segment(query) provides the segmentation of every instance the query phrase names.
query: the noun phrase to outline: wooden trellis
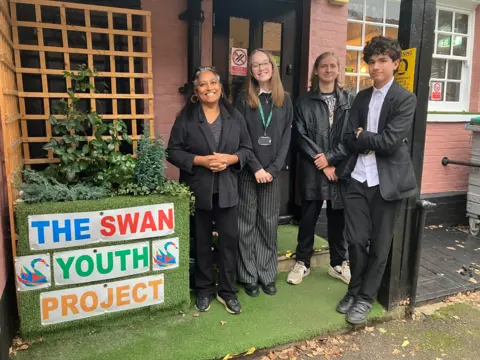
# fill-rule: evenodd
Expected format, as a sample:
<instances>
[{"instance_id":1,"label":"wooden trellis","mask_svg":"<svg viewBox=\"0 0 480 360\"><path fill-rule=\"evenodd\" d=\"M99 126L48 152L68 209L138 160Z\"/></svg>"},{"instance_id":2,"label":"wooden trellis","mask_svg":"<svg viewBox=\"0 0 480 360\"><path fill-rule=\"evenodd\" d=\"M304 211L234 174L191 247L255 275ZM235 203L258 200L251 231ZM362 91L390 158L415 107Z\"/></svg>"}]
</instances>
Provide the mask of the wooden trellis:
<instances>
[{"instance_id":1,"label":"wooden trellis","mask_svg":"<svg viewBox=\"0 0 480 360\"><path fill-rule=\"evenodd\" d=\"M1 129L3 149L3 160L5 168L7 193L8 197L11 235L14 255L16 251L13 210L13 203L16 198L15 186L14 185L18 175L23 166L22 147L22 139L20 131L20 117L18 105L18 94L15 76L14 53L11 30L11 19L9 15L9 5L7 0L0 0L0 109Z\"/></svg>"},{"instance_id":2,"label":"wooden trellis","mask_svg":"<svg viewBox=\"0 0 480 360\"><path fill-rule=\"evenodd\" d=\"M105 120L123 119L127 124L129 134L133 140L133 148L126 151L135 151L142 131L139 127L147 120L153 133L153 91L151 29L151 14L147 11L52 1L36 0L11 0L11 17L20 113L24 161L27 167L57 162L51 150L45 152L41 147L52 138L52 129L48 119L53 109L53 104L63 98L67 98L66 90L72 86L71 80L62 78L64 70L76 71L81 63L98 70L98 76L89 80L97 86L97 90L78 94L86 106L102 115ZM98 92L98 84L104 87Z\"/></svg>"}]
</instances>

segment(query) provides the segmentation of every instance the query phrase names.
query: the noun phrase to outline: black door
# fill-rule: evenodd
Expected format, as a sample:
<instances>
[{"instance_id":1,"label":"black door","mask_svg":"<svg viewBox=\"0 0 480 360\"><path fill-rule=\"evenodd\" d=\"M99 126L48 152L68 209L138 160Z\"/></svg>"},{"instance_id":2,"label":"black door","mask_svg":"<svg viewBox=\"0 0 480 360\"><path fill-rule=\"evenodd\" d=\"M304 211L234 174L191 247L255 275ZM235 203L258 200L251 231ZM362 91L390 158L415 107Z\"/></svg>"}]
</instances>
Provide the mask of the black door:
<instances>
[{"instance_id":1,"label":"black door","mask_svg":"<svg viewBox=\"0 0 480 360\"><path fill-rule=\"evenodd\" d=\"M214 0L213 56L213 64L219 72L226 94L233 103L237 94L244 85L245 77L231 74L230 65L232 48L246 49L249 55L255 49L262 48L271 52L275 56L285 90L290 93L293 101L298 93L298 65L299 61L297 19L299 2L294 0L245 0L241 1L221 0ZM289 154L285 165L280 175L282 199L281 197L280 216L288 216L292 214L294 203L293 178L291 155Z\"/></svg>"}]
</instances>

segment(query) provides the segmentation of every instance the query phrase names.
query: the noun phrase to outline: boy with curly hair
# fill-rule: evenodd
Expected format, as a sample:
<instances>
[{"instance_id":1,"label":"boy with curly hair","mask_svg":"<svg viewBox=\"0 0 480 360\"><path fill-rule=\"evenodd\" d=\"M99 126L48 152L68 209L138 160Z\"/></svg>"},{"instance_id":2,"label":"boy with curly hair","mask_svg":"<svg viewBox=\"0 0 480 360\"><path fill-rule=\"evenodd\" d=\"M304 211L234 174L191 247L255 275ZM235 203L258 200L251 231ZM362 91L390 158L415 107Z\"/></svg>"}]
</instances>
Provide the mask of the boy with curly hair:
<instances>
[{"instance_id":1,"label":"boy with curly hair","mask_svg":"<svg viewBox=\"0 0 480 360\"><path fill-rule=\"evenodd\" d=\"M417 98L394 81L394 75L400 63L401 48L397 40L393 40L383 36L371 38L364 48L364 60L368 65L370 75L374 83L373 87L360 91L353 102L349 127L352 131L347 143L352 153L344 164L350 177L344 181L342 194L345 207L345 237L348 242L351 272L351 279L347 293L337 306L337 311L346 315L347 321L352 324L361 324L365 322L377 295L386 266L393 238L396 220L402 200L415 194L417 186L407 141L412 128Z\"/></svg>"}]
</instances>

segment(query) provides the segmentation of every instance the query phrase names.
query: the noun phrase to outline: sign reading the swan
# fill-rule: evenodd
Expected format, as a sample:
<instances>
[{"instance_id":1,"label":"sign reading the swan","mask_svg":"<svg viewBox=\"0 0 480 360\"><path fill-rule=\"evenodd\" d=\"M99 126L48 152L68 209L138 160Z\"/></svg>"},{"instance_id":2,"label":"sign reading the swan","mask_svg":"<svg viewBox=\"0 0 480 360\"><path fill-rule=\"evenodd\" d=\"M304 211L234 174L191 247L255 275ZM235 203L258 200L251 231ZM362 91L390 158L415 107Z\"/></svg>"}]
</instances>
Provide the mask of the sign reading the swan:
<instances>
[{"instance_id":1,"label":"sign reading the swan","mask_svg":"<svg viewBox=\"0 0 480 360\"><path fill-rule=\"evenodd\" d=\"M168 269L177 268L179 265L179 238L168 239L155 241L152 242L152 253L153 261L152 266L154 271L166 270Z\"/></svg>"},{"instance_id":2,"label":"sign reading the swan","mask_svg":"<svg viewBox=\"0 0 480 360\"><path fill-rule=\"evenodd\" d=\"M403 87L412 93L414 90L415 71L416 63L416 48L411 48L401 51L401 57L399 66L395 75L395 80Z\"/></svg>"},{"instance_id":3,"label":"sign reading the swan","mask_svg":"<svg viewBox=\"0 0 480 360\"><path fill-rule=\"evenodd\" d=\"M53 257L55 285L67 285L94 282L144 273L150 271L150 247L148 241L134 244L102 247L54 253Z\"/></svg>"},{"instance_id":4,"label":"sign reading the swan","mask_svg":"<svg viewBox=\"0 0 480 360\"><path fill-rule=\"evenodd\" d=\"M51 283L50 254L39 254L39 255L16 257L15 262L17 289L20 291L36 290L50 287Z\"/></svg>"},{"instance_id":5,"label":"sign reading the swan","mask_svg":"<svg viewBox=\"0 0 480 360\"><path fill-rule=\"evenodd\" d=\"M55 249L79 246L83 246L94 243L114 241L124 241L165 236L173 233L175 224L173 203L153 205L95 212L37 215L28 217L29 237L30 248L34 250Z\"/></svg>"},{"instance_id":6,"label":"sign reading the swan","mask_svg":"<svg viewBox=\"0 0 480 360\"><path fill-rule=\"evenodd\" d=\"M157 275L114 282L106 284L90 285L84 287L80 287L57 291L45 292L40 295L41 325L49 325L87 318L107 313L116 312L160 304L164 303L164 274Z\"/></svg>"}]
</instances>

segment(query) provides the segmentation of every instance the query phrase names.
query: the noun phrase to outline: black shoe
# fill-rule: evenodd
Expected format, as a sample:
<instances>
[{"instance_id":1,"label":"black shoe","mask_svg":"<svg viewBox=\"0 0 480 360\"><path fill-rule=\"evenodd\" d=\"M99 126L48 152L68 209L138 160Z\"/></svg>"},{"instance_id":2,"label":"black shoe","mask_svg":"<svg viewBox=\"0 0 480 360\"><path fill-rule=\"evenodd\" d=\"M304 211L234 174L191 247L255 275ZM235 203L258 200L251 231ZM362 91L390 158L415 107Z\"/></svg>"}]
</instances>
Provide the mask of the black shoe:
<instances>
[{"instance_id":1,"label":"black shoe","mask_svg":"<svg viewBox=\"0 0 480 360\"><path fill-rule=\"evenodd\" d=\"M343 299L339 302L336 309L337 311L338 312L342 314L346 314L354 304L355 300L354 296L349 295L345 295Z\"/></svg>"},{"instance_id":2,"label":"black shoe","mask_svg":"<svg viewBox=\"0 0 480 360\"><path fill-rule=\"evenodd\" d=\"M217 299L220 303L224 305L226 310L231 314L235 314L233 315L240 314L241 312L241 306L237 299L227 300L225 300L218 295L217 294Z\"/></svg>"},{"instance_id":3,"label":"black shoe","mask_svg":"<svg viewBox=\"0 0 480 360\"><path fill-rule=\"evenodd\" d=\"M372 304L368 302L364 301L356 301L352 307L349 310L347 314L346 320L351 324L356 325L364 324L367 320L368 315L370 312L372 308Z\"/></svg>"},{"instance_id":4,"label":"black shoe","mask_svg":"<svg viewBox=\"0 0 480 360\"><path fill-rule=\"evenodd\" d=\"M259 295L259 288L258 284L254 283L245 283L244 286L245 291L248 296L254 297L258 297Z\"/></svg>"},{"instance_id":5,"label":"black shoe","mask_svg":"<svg viewBox=\"0 0 480 360\"><path fill-rule=\"evenodd\" d=\"M209 310L210 308L210 303L213 298L213 295L206 297L197 297L195 304L195 308L201 312L205 312Z\"/></svg>"},{"instance_id":6,"label":"black shoe","mask_svg":"<svg viewBox=\"0 0 480 360\"><path fill-rule=\"evenodd\" d=\"M262 283L262 289L265 294L272 296L276 294L277 292L277 290L274 282L264 285Z\"/></svg>"}]
</instances>

